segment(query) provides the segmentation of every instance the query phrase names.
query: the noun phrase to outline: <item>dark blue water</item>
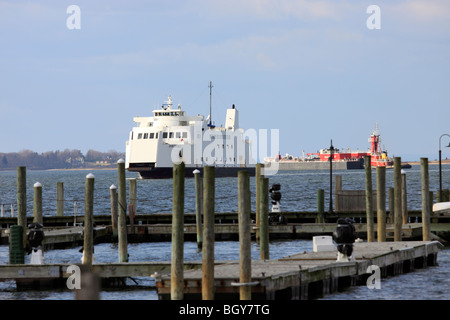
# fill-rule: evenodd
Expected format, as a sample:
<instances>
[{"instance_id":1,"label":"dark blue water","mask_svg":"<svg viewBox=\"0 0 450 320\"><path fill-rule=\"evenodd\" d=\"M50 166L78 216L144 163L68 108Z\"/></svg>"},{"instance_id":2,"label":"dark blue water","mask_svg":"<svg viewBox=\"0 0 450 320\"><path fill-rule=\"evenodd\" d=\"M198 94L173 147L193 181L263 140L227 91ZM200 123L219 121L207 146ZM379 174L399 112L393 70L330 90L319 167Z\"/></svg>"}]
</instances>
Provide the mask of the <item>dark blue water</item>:
<instances>
[{"instance_id":1,"label":"dark blue water","mask_svg":"<svg viewBox=\"0 0 450 320\"><path fill-rule=\"evenodd\" d=\"M380 290L370 290L365 286L353 287L343 292L324 296L323 299L379 299L383 300L404 299L431 299L435 300L450 299L450 249L444 249L438 255L439 266L416 270L415 272L383 279ZM90 171L27 171L27 193L28 215L32 215L33 184L38 181L43 185L43 201L44 215L56 215L56 182L64 182L65 204L65 215L72 215L74 211L74 203L77 202L78 213L83 214L85 177ZM270 183L281 183L282 198L281 203L283 211L314 211L316 204L316 193L318 188L329 190L329 173L324 171L298 172L290 171L270 177ZM172 212L172 180L138 180L137 214L144 213ZM125 290L104 290L101 294L101 299L118 300L157 300L154 281L150 278L136 278L137 284L130 280L126 283L130 286ZM18 292L15 287L15 282L0 282L0 300L62 300L73 299L73 294L69 289ZM117 185L117 172L113 170L98 170L93 172L95 176L95 197L94 208L95 214L110 214L109 187L113 184ZM171 244L167 242L129 244L130 261L170 261ZM222 178L216 180L216 212L237 212L237 178ZM290 240L288 241L270 241L270 255L273 259L304 251L312 251L312 240ZM407 170L408 209L421 210L421 186L419 165ZM0 172L0 202L8 205L5 215L9 215L9 204L13 204L16 212L16 172ZM45 262L79 263L81 258L78 248L63 250L52 250L45 253ZM343 176L343 189L365 190L364 170L332 172ZM237 260L239 256L239 244L235 242L216 242L215 256L216 260ZM95 246L95 258L97 262L118 262L118 250L115 244L101 244ZM195 212L194 179L186 179L185 212ZM202 260L194 242L185 242L185 260ZM438 189L439 179L437 166L430 166L430 190L434 191ZM0 264L8 263L8 246L0 246ZM449 188L450 174L450 166L443 166L444 188ZM259 259L259 246L253 242L252 247L252 259ZM393 187L393 171L387 170L387 188ZM251 178L251 187L254 193L254 178ZM137 175L127 173L129 179Z\"/></svg>"}]
</instances>

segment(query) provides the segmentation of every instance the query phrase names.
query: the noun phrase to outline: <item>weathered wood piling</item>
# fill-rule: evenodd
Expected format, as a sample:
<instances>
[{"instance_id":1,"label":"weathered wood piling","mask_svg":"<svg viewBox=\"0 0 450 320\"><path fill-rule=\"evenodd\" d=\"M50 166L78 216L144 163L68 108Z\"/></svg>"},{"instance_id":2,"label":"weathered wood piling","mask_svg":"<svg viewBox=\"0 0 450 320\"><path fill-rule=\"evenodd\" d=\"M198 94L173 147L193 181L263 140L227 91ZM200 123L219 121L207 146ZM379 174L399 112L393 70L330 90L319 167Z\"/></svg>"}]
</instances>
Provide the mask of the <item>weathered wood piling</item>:
<instances>
[{"instance_id":1,"label":"weathered wood piling","mask_svg":"<svg viewBox=\"0 0 450 320\"><path fill-rule=\"evenodd\" d=\"M401 189L402 188L401 179L401 157L394 157L394 218L394 223L395 227L394 232L394 241L401 241L402 239L401 231L402 225Z\"/></svg>"},{"instance_id":2,"label":"weathered wood piling","mask_svg":"<svg viewBox=\"0 0 450 320\"><path fill-rule=\"evenodd\" d=\"M184 254L184 190L185 168L185 164L183 163L173 165L173 198L172 221L172 232L171 273L171 300L183 300L184 284L183 274Z\"/></svg>"},{"instance_id":3,"label":"weathered wood piling","mask_svg":"<svg viewBox=\"0 0 450 320\"><path fill-rule=\"evenodd\" d=\"M118 205L119 209L118 226L118 236L119 258L119 262L128 262L128 243L127 234L126 213L127 209L126 198L126 190L125 161L122 159L120 159L117 164L118 164Z\"/></svg>"},{"instance_id":4,"label":"weathered wood piling","mask_svg":"<svg viewBox=\"0 0 450 320\"><path fill-rule=\"evenodd\" d=\"M84 235L83 254L82 263L88 266L92 266L93 260L94 246L93 239L93 214L94 192L94 188L95 176L91 173L86 176L85 189L85 200L84 229Z\"/></svg>"},{"instance_id":5,"label":"weathered wood piling","mask_svg":"<svg viewBox=\"0 0 450 320\"><path fill-rule=\"evenodd\" d=\"M251 289L250 285L251 281L251 243L250 214L251 208L250 185L249 173L246 171L238 171L238 206L239 240L239 261L240 275L239 279L240 295L240 300L251 300Z\"/></svg>"},{"instance_id":6,"label":"weathered wood piling","mask_svg":"<svg viewBox=\"0 0 450 320\"><path fill-rule=\"evenodd\" d=\"M43 224L42 209L42 184L38 182L37 181L34 185L33 204L33 222L36 222L42 225Z\"/></svg>"},{"instance_id":7,"label":"weathered wood piling","mask_svg":"<svg viewBox=\"0 0 450 320\"><path fill-rule=\"evenodd\" d=\"M374 242L374 225L373 202L372 178L371 156L364 156L365 178L365 191L367 226L367 242Z\"/></svg>"},{"instance_id":8,"label":"weathered wood piling","mask_svg":"<svg viewBox=\"0 0 450 320\"><path fill-rule=\"evenodd\" d=\"M203 178L203 215L204 219L203 232L202 261L202 300L214 300L214 232L215 190L215 168L211 166L205 166L203 170L204 177Z\"/></svg>"},{"instance_id":9,"label":"weathered wood piling","mask_svg":"<svg viewBox=\"0 0 450 320\"><path fill-rule=\"evenodd\" d=\"M423 241L428 241L431 239L430 222L430 218L431 214L430 209L429 183L429 181L428 158L420 158L421 168L421 178L422 200L422 215L423 237Z\"/></svg>"},{"instance_id":10,"label":"weathered wood piling","mask_svg":"<svg viewBox=\"0 0 450 320\"><path fill-rule=\"evenodd\" d=\"M386 185L385 181L386 177L386 167L377 167L376 170L377 199L377 238L378 242L386 242Z\"/></svg>"}]
</instances>

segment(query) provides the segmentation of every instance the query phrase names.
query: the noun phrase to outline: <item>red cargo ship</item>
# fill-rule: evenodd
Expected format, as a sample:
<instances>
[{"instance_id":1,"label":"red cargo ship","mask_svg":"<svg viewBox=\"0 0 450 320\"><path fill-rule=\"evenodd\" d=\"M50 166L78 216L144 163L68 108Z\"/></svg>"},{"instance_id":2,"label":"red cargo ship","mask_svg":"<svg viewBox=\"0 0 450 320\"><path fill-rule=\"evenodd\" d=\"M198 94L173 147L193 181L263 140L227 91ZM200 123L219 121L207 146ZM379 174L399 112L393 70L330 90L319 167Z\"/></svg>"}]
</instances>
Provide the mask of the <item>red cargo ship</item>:
<instances>
[{"instance_id":1,"label":"red cargo ship","mask_svg":"<svg viewBox=\"0 0 450 320\"><path fill-rule=\"evenodd\" d=\"M390 158L388 158L387 151L382 151L380 141L380 136L377 122L376 129L372 133L369 139L370 144L370 150L366 151L352 151L348 150L347 152L341 151L338 149L333 149L332 157L333 161L356 161L362 158L367 155L371 155L371 167L393 167L393 160ZM330 149L322 149L317 153L306 153L309 158L317 159L319 161L325 162L329 161L330 155Z\"/></svg>"}]
</instances>

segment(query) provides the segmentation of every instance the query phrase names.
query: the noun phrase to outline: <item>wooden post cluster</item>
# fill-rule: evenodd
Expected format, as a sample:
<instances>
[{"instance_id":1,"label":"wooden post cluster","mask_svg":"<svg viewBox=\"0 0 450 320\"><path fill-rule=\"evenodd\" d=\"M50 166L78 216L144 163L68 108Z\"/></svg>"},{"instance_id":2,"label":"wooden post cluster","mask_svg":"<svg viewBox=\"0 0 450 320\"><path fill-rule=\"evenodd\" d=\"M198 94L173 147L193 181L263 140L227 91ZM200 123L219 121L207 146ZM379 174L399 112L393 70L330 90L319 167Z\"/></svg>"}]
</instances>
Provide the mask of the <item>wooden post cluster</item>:
<instances>
[{"instance_id":1,"label":"wooden post cluster","mask_svg":"<svg viewBox=\"0 0 450 320\"><path fill-rule=\"evenodd\" d=\"M429 182L428 158L420 158L421 172L421 180L422 202L422 225L423 241L431 241L430 220L431 213L430 210Z\"/></svg>"},{"instance_id":2,"label":"wooden post cluster","mask_svg":"<svg viewBox=\"0 0 450 320\"><path fill-rule=\"evenodd\" d=\"M203 214L204 218L203 231L202 262L202 300L214 300L214 241L215 235L214 231L215 191L215 167L211 166L205 166L203 170L204 175L203 180Z\"/></svg>"},{"instance_id":3,"label":"wooden post cluster","mask_svg":"<svg viewBox=\"0 0 450 320\"><path fill-rule=\"evenodd\" d=\"M238 171L238 209L239 231L239 243L240 253L239 257L240 277L240 300L251 300L251 288L249 284L251 281L251 241L250 218L251 205L250 188L250 180L248 171Z\"/></svg>"},{"instance_id":4,"label":"wooden post cluster","mask_svg":"<svg viewBox=\"0 0 450 320\"><path fill-rule=\"evenodd\" d=\"M373 198L372 179L371 156L364 156L365 178L365 193L367 228L367 242L374 242L374 227L373 204Z\"/></svg>"},{"instance_id":5,"label":"wooden post cluster","mask_svg":"<svg viewBox=\"0 0 450 320\"><path fill-rule=\"evenodd\" d=\"M184 199L185 165L183 162L179 164L174 164L173 171L173 195L172 218L172 241L171 264L171 300L182 300L184 292L184 215Z\"/></svg>"},{"instance_id":6,"label":"wooden post cluster","mask_svg":"<svg viewBox=\"0 0 450 320\"><path fill-rule=\"evenodd\" d=\"M126 189L125 166L125 162L123 159L119 159L117 165L118 163L118 205L119 209L118 226L118 232L119 262L128 262L128 242L127 235L126 212L127 208L126 199Z\"/></svg>"},{"instance_id":7,"label":"wooden post cluster","mask_svg":"<svg viewBox=\"0 0 450 320\"><path fill-rule=\"evenodd\" d=\"M377 238L378 242L386 242L386 182L385 184L386 176L386 167L377 167L376 170L377 199Z\"/></svg>"},{"instance_id":8,"label":"wooden post cluster","mask_svg":"<svg viewBox=\"0 0 450 320\"><path fill-rule=\"evenodd\" d=\"M401 180L401 157L394 157L394 241L402 241L401 229L402 231L402 217L401 196L401 191L402 187Z\"/></svg>"}]
</instances>

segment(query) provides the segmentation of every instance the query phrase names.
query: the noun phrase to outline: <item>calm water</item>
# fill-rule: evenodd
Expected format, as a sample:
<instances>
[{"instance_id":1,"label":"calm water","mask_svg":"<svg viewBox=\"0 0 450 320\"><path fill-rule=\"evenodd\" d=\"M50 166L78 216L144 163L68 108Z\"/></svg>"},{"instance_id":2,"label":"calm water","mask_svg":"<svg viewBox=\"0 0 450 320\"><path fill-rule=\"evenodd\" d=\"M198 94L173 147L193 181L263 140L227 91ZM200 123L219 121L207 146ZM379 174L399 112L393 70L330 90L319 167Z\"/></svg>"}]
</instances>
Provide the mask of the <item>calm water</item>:
<instances>
[{"instance_id":1,"label":"calm water","mask_svg":"<svg viewBox=\"0 0 450 320\"><path fill-rule=\"evenodd\" d=\"M353 287L341 293L324 296L323 299L383 299L387 300L400 299L431 299L435 300L450 299L450 249L446 248L438 254L438 266L420 270L399 276L382 279L382 290L370 290L365 286ZM78 213L83 214L85 178L89 171L27 171L27 191L28 215L32 215L33 184L38 181L43 185L43 205L44 215L55 215L56 207L56 182L64 182L65 208L65 215L71 215L77 206ZM280 183L282 195L281 205L283 211L314 211L316 206L316 191L320 188L325 189L327 202L329 190L329 173L324 171L302 172L290 171L269 177L271 183ZM138 180L137 213L171 212L172 180ZM102 290L101 299L120 300L153 300L157 298L153 280L148 278L136 278L137 284L128 279L129 288L125 290ZM29 291L21 292L16 291L14 282L0 282L0 300L9 300L73 299L73 293L68 290ZM117 172L113 170L94 170L95 180L95 197L94 208L95 214L109 214L109 187L113 184L117 185ZM130 261L155 261L170 260L171 244L167 242L129 244ZM237 178L222 178L216 180L216 212L237 212ZM271 241L270 246L270 254L273 259L299 252L312 250L312 241L307 240ZM421 197L420 166L414 166L407 170L408 209L421 210ZM5 215L10 215L9 204L13 204L16 213L16 172L0 172L0 203L8 205ZM45 262L79 263L81 256L77 248L64 250L54 250L45 252ZM365 190L364 170L332 172L343 176L343 189ZM237 260L239 255L239 242L216 242L215 256L216 260ZM101 244L95 246L95 258L97 262L114 262L118 260L116 244ZM194 179L187 179L185 212L195 212L194 193ZM201 260L201 255L197 253L196 242L185 242L185 260ZM430 170L430 190L437 192L439 183L439 174L437 166L431 165ZM450 166L443 166L443 187L450 188ZM0 264L8 263L8 246L0 246ZM253 242L252 247L252 259L259 259L259 246ZM388 188L393 186L393 171L388 169L386 179ZM254 192L254 178L251 178L251 188ZM135 174L127 173L127 177L132 178ZM373 179L375 189L375 173Z\"/></svg>"}]
</instances>

